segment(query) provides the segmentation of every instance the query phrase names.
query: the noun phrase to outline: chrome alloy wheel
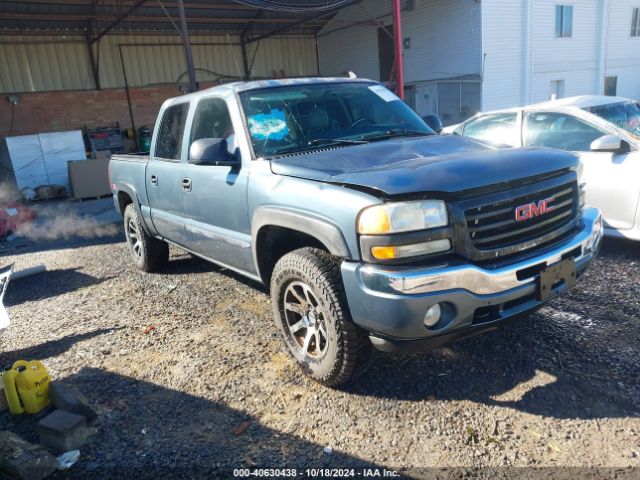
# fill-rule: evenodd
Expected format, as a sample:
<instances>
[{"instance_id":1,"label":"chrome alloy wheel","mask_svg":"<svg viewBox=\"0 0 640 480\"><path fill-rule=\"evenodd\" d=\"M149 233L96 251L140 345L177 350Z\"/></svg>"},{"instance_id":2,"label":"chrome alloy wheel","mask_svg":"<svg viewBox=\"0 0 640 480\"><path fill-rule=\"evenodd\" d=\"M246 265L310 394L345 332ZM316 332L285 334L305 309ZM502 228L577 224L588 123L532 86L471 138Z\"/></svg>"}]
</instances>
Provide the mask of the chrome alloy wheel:
<instances>
[{"instance_id":1,"label":"chrome alloy wheel","mask_svg":"<svg viewBox=\"0 0 640 480\"><path fill-rule=\"evenodd\" d=\"M127 235L129 242L130 247L135 257L140 258L142 255L142 244L139 231L133 219L129 219L127 226Z\"/></svg>"},{"instance_id":2,"label":"chrome alloy wheel","mask_svg":"<svg viewBox=\"0 0 640 480\"><path fill-rule=\"evenodd\" d=\"M318 300L309 286L303 282L295 281L288 285L284 294L284 312L287 326L291 336L303 353L311 357L318 358L325 354L328 346L325 316Z\"/></svg>"}]
</instances>

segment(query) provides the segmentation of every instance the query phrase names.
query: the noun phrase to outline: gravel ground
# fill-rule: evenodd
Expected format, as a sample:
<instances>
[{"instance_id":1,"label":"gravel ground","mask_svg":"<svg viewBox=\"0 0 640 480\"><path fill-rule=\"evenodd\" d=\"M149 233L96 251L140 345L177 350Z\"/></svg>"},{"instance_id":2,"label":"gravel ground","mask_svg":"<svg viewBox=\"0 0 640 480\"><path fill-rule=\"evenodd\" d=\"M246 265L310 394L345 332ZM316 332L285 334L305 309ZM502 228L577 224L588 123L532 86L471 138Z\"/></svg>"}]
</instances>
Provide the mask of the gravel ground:
<instances>
[{"instance_id":1,"label":"gravel ground","mask_svg":"<svg viewBox=\"0 0 640 480\"><path fill-rule=\"evenodd\" d=\"M82 449L81 460L58 478L142 478L211 476L230 479L234 467L391 467L413 478L432 477L431 467L460 467L449 472L455 478L523 475L586 478L587 471L568 468L607 467L608 476L640 475L640 329L638 317L640 310L640 247L628 242L607 240L602 253L571 294L555 300L532 317L491 333L422 355L396 356L374 352L370 368L358 381L341 390L329 390L305 378L284 352L271 318L269 297L262 286L174 249L171 263L163 274L144 274L133 269L121 235L93 242L65 241L4 253L3 264L14 261L17 269L44 262L49 272L11 283L6 300L13 324L0 336L0 366L21 358L43 359L52 377L81 389L100 414L98 430ZM6 412L0 413L0 426L36 442L35 424L39 417L12 417Z\"/></svg>"}]
</instances>

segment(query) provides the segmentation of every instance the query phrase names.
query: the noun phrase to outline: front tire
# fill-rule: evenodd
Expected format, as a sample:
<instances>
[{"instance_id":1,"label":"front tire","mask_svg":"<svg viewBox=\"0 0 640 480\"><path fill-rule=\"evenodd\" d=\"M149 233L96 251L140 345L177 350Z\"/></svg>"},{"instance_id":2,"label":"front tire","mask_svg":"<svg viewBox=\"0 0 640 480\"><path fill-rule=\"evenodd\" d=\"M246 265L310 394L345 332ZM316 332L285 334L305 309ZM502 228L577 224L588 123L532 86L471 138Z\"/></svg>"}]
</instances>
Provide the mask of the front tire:
<instances>
[{"instance_id":1,"label":"front tire","mask_svg":"<svg viewBox=\"0 0 640 480\"><path fill-rule=\"evenodd\" d=\"M167 243L147 235L143 227L142 220L137 210L132 203L125 208L124 217L124 226L126 241L134 263L138 269L147 272L154 272L162 269L167 264L169 257L169 247Z\"/></svg>"},{"instance_id":2,"label":"front tire","mask_svg":"<svg viewBox=\"0 0 640 480\"><path fill-rule=\"evenodd\" d=\"M314 248L304 248L292 252L282 257L275 266L271 280L271 294L274 317L288 351L306 374L318 382L331 387L343 384L365 368L370 346L366 333L352 322L342 283L338 261L328 253Z\"/></svg>"}]
</instances>

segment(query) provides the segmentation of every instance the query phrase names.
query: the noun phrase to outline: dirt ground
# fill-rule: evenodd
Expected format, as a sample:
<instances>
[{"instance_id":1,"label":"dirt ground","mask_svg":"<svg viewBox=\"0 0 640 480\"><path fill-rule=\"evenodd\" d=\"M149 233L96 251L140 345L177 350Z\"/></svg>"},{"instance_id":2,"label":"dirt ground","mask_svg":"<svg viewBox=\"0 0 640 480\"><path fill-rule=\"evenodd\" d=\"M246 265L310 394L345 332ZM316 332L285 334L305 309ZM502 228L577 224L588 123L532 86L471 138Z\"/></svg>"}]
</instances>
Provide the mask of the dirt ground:
<instances>
[{"instance_id":1,"label":"dirt ground","mask_svg":"<svg viewBox=\"0 0 640 480\"><path fill-rule=\"evenodd\" d=\"M493 477L574 478L640 478L640 247L628 242L607 240L600 256L570 294L555 300L536 314L493 333L421 355L396 356L375 352L368 370L358 381L340 390L327 389L305 378L284 352L272 321L268 294L260 285L174 249L166 272L146 275L133 269L122 236L103 239L36 244L19 251L4 250L2 265L14 262L17 270L43 262L49 271L11 284L5 300L13 323L0 337L0 367L19 359L41 359L54 379L80 388L100 414L98 430L81 450L80 462L56 478L233 478L233 468L321 468L325 467L392 468L411 478L443 478L448 473L432 468L453 467L451 478ZM35 417L14 417L1 412L0 430L8 429L36 442Z\"/></svg>"}]
</instances>

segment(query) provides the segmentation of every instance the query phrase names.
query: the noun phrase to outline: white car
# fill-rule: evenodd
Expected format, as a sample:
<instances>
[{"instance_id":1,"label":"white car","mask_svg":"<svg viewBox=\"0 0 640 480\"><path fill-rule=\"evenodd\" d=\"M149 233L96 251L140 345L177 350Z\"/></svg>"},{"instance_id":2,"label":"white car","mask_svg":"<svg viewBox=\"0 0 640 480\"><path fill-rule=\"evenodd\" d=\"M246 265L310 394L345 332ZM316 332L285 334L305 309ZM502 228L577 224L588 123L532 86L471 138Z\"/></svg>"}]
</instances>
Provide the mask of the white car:
<instances>
[{"instance_id":1,"label":"white car","mask_svg":"<svg viewBox=\"0 0 640 480\"><path fill-rule=\"evenodd\" d=\"M442 132L468 136L499 145L513 147L548 147L571 151L580 155L584 168L583 180L586 184L586 203L600 208L605 222L605 234L640 241L640 102L626 98L606 96L578 96L555 100L524 107L478 114L462 123L445 128Z\"/></svg>"}]
</instances>

